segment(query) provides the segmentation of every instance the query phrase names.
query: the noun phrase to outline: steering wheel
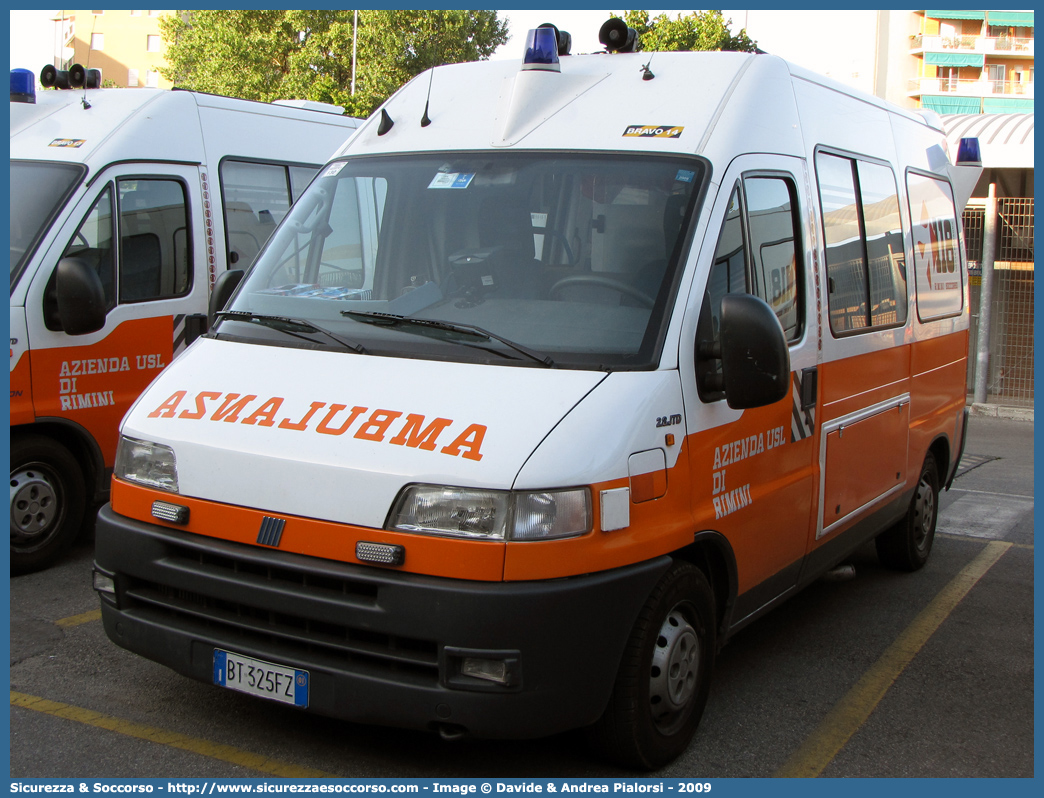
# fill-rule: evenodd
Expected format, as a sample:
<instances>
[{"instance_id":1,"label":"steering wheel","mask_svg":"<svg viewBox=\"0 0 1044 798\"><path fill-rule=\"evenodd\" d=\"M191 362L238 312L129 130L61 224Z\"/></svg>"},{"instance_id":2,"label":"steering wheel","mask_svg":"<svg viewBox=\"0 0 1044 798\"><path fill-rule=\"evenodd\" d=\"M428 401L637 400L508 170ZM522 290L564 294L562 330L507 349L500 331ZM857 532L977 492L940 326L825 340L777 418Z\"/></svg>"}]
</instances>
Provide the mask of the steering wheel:
<instances>
[{"instance_id":1,"label":"steering wheel","mask_svg":"<svg viewBox=\"0 0 1044 798\"><path fill-rule=\"evenodd\" d=\"M645 293L622 281L608 277L592 274L581 274L566 277L553 284L549 291L549 296L553 299L564 288L574 285L593 285L614 290L635 300L643 307L651 309L655 301Z\"/></svg>"}]
</instances>

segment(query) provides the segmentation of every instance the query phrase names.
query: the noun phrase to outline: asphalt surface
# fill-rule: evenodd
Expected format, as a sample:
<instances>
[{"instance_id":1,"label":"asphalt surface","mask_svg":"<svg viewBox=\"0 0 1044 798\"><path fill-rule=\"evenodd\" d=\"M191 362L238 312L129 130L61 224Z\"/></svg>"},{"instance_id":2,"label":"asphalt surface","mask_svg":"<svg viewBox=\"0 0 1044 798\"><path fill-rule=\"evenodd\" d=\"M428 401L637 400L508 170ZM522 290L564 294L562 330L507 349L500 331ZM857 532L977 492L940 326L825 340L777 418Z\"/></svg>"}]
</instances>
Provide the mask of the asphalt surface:
<instances>
[{"instance_id":1,"label":"asphalt surface","mask_svg":"<svg viewBox=\"0 0 1044 798\"><path fill-rule=\"evenodd\" d=\"M960 475L943 495L938 533L930 562L916 574L899 574L880 567L871 544L853 556L854 577L820 581L735 636L719 656L707 711L688 751L657 775L683 778L770 777L800 766L826 777L1033 777L1033 423L974 417ZM91 584L92 541L88 536L57 568L11 579L11 676L10 771L13 778L256 778L272 774L423 778L476 777L601 777L634 776L591 758L579 733L523 742L469 740L448 743L433 735L338 722L189 680L112 645L102 630ZM907 646L902 665L889 672L898 643ZM882 686L875 701L861 685L876 680ZM959 600L945 604L956 583L967 589ZM837 717L849 725L846 733L838 732Z\"/></svg>"}]
</instances>

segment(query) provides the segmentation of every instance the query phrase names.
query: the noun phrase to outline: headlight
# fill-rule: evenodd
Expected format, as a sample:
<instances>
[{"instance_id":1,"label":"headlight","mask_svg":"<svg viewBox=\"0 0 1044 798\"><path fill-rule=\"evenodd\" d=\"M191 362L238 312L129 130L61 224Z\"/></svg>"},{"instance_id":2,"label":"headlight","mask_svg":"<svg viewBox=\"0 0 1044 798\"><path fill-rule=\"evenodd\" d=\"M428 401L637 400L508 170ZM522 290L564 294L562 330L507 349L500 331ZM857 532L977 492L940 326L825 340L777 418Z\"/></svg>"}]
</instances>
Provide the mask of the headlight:
<instances>
[{"instance_id":1,"label":"headlight","mask_svg":"<svg viewBox=\"0 0 1044 798\"><path fill-rule=\"evenodd\" d=\"M175 455L170 447L160 444L121 436L117 450L114 474L119 479L178 494L178 482Z\"/></svg>"},{"instance_id":2,"label":"headlight","mask_svg":"<svg viewBox=\"0 0 1044 798\"><path fill-rule=\"evenodd\" d=\"M586 488L533 492L511 492L424 485L413 485L404 489L392 508L386 528L394 531L489 540L546 540L583 535L591 529L589 492Z\"/></svg>"}]
</instances>

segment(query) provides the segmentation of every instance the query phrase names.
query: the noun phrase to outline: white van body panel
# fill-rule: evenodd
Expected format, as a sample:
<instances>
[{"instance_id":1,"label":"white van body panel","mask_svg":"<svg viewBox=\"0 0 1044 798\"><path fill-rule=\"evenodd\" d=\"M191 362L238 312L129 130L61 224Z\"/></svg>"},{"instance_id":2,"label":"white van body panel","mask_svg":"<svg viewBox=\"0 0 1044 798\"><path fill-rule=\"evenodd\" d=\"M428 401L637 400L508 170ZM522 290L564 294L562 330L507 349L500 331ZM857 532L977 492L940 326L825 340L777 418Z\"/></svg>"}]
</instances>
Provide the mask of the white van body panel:
<instances>
[{"instance_id":1,"label":"white van body panel","mask_svg":"<svg viewBox=\"0 0 1044 798\"><path fill-rule=\"evenodd\" d=\"M650 372L623 372L611 374L553 429L520 472L514 486L518 490L538 490L555 485L579 485L605 483L628 476L628 459L634 453L658 450L663 453L663 468L670 469L674 467L681 452L682 402L677 370ZM664 436L674 431L676 443L667 446Z\"/></svg>"}]
</instances>

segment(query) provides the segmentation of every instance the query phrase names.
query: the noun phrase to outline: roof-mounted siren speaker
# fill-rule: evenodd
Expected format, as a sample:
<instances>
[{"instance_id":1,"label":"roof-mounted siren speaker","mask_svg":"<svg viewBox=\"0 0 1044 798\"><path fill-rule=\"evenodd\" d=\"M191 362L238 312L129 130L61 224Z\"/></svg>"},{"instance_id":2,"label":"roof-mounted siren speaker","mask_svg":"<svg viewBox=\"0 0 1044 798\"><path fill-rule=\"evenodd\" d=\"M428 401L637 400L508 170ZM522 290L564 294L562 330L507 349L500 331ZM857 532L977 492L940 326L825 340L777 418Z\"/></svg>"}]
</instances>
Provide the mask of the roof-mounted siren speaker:
<instances>
[{"instance_id":1,"label":"roof-mounted siren speaker","mask_svg":"<svg viewBox=\"0 0 1044 798\"><path fill-rule=\"evenodd\" d=\"M43 67L40 74L40 82L42 86L46 88L67 89L70 87L69 78L69 72L63 70L59 70L49 63Z\"/></svg>"},{"instance_id":2,"label":"roof-mounted siren speaker","mask_svg":"<svg viewBox=\"0 0 1044 798\"><path fill-rule=\"evenodd\" d=\"M958 147L956 162L959 166L982 166L980 145L978 137L967 137L960 139Z\"/></svg>"},{"instance_id":3,"label":"roof-mounted siren speaker","mask_svg":"<svg viewBox=\"0 0 1044 798\"><path fill-rule=\"evenodd\" d=\"M628 27L622 19L613 17L603 23L599 31L599 40L609 52L635 52L637 48L637 32L632 28Z\"/></svg>"},{"instance_id":4,"label":"roof-mounted siren speaker","mask_svg":"<svg viewBox=\"0 0 1044 798\"><path fill-rule=\"evenodd\" d=\"M81 64L73 64L69 70L69 83L71 88L76 89L86 88L87 89L95 89L101 87L101 71L97 69L85 69Z\"/></svg>"},{"instance_id":5,"label":"roof-mounted siren speaker","mask_svg":"<svg viewBox=\"0 0 1044 798\"><path fill-rule=\"evenodd\" d=\"M531 70L560 72L561 68L558 55L559 46L555 28L542 26L528 31L526 41L525 52L521 68L524 71Z\"/></svg>"},{"instance_id":6,"label":"roof-mounted siren speaker","mask_svg":"<svg viewBox=\"0 0 1044 798\"><path fill-rule=\"evenodd\" d=\"M553 30L557 44L557 54L560 56L569 55L571 47L571 37L570 33L559 29L553 23L543 23L537 28L549 28Z\"/></svg>"},{"instance_id":7,"label":"roof-mounted siren speaker","mask_svg":"<svg viewBox=\"0 0 1044 798\"><path fill-rule=\"evenodd\" d=\"M36 100L35 85L36 85L35 76L31 70L16 68L11 70L10 75L10 102L17 102L35 104Z\"/></svg>"}]
</instances>

